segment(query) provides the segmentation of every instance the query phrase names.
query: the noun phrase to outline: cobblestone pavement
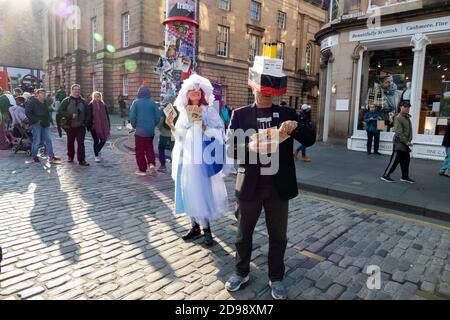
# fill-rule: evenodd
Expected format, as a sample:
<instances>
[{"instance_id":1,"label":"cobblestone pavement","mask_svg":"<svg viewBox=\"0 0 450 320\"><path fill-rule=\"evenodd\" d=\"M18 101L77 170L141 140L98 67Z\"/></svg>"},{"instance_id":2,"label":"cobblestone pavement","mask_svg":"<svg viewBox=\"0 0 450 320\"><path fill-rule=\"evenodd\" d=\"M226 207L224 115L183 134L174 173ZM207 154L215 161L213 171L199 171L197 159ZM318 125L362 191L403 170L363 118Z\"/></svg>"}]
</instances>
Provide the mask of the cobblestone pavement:
<instances>
[{"instance_id":1,"label":"cobblestone pavement","mask_svg":"<svg viewBox=\"0 0 450 320\"><path fill-rule=\"evenodd\" d=\"M91 167L83 168L65 163L54 167L27 164L25 155L0 151L0 243L4 250L4 259L0 276L0 299L270 299L267 275L267 262L268 238L263 218L258 224L254 236L254 251L250 284L239 292L230 294L224 288L224 283L233 271L236 221L233 215L233 178L227 179L230 195L230 210L227 216L212 226L217 244L210 249L203 248L199 239L196 243L185 243L179 237L190 227L189 218L173 215L173 183L167 175L141 178L133 175L135 165L133 156L110 148L104 150L105 162L94 165L88 141L88 150ZM287 273L285 281L291 299L419 299L450 298L450 229L388 215L309 194L304 193L291 202L288 247L286 255ZM381 290L368 290L366 283L369 277L365 272L369 265L378 265L382 272ZM58 155L63 155L64 140L56 139L55 144Z\"/></svg>"}]
</instances>

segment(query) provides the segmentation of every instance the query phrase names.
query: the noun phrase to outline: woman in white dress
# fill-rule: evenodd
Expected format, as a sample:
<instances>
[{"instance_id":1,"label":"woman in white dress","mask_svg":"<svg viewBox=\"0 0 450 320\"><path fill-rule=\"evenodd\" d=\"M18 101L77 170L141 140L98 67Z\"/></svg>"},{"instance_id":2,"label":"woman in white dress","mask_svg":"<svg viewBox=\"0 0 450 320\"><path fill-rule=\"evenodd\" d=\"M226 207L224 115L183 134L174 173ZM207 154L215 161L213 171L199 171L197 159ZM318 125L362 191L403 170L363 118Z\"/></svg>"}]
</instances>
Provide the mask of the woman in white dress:
<instances>
[{"instance_id":1,"label":"woman in white dress","mask_svg":"<svg viewBox=\"0 0 450 320\"><path fill-rule=\"evenodd\" d=\"M175 210L177 214L186 214L191 217L192 229L182 238L186 241L197 238L201 235L201 226L204 232L204 244L210 246L214 244L210 226L210 222L223 216L228 211L228 202L226 186L223 180L223 171L226 157L224 148L225 142L225 128L218 112L213 106L214 99L213 88L209 80L195 74L184 82L175 103L180 115L175 126L172 114L168 116L166 122L171 129L176 140L173 152L172 177L175 182ZM191 121L186 106L201 106L201 121Z\"/></svg>"}]
</instances>

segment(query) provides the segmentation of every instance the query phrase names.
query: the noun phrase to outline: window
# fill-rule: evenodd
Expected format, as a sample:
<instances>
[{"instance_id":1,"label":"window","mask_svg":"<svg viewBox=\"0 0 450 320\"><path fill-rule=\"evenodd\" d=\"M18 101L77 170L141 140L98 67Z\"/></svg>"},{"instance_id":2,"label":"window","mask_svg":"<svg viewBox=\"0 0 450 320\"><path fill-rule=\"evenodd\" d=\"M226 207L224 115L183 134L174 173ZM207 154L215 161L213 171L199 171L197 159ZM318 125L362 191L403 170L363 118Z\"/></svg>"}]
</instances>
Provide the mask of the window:
<instances>
[{"instance_id":1,"label":"window","mask_svg":"<svg viewBox=\"0 0 450 320\"><path fill-rule=\"evenodd\" d=\"M277 55L278 59L284 59L285 51L285 44L282 42L278 42L277 45Z\"/></svg>"},{"instance_id":2,"label":"window","mask_svg":"<svg viewBox=\"0 0 450 320\"><path fill-rule=\"evenodd\" d=\"M368 126L364 120L369 105L374 105L381 119L384 123L377 123L384 132L394 132L394 118L398 112L399 103L403 100L408 100L408 82L411 82L413 66L414 54L410 47L392 49L369 51L364 53L363 62L363 66L369 66L362 71L360 109L358 126L358 130L366 130Z\"/></svg>"},{"instance_id":3,"label":"window","mask_svg":"<svg viewBox=\"0 0 450 320\"><path fill-rule=\"evenodd\" d=\"M224 10L226 11L230 11L231 9L231 0L219 0L219 8Z\"/></svg>"},{"instance_id":4,"label":"window","mask_svg":"<svg viewBox=\"0 0 450 320\"><path fill-rule=\"evenodd\" d=\"M254 103L255 102L255 98L253 92L253 90L249 88L248 91L247 102L249 105Z\"/></svg>"},{"instance_id":5,"label":"window","mask_svg":"<svg viewBox=\"0 0 450 320\"><path fill-rule=\"evenodd\" d=\"M230 31L229 27L219 25L218 28L217 49L217 55L223 57L228 57L229 51L229 35Z\"/></svg>"},{"instance_id":6,"label":"window","mask_svg":"<svg viewBox=\"0 0 450 320\"><path fill-rule=\"evenodd\" d=\"M261 19L261 5L260 3L255 1L251 1L250 10L250 16L252 20L260 21Z\"/></svg>"},{"instance_id":7,"label":"window","mask_svg":"<svg viewBox=\"0 0 450 320\"><path fill-rule=\"evenodd\" d=\"M122 16L122 32L123 44L123 48L125 48L129 47L129 40L130 22L130 17L128 13Z\"/></svg>"},{"instance_id":8,"label":"window","mask_svg":"<svg viewBox=\"0 0 450 320\"><path fill-rule=\"evenodd\" d=\"M97 32L97 21L96 17L95 17L91 19L91 27L92 45L92 51L94 54L97 50L96 34Z\"/></svg>"},{"instance_id":9,"label":"window","mask_svg":"<svg viewBox=\"0 0 450 320\"><path fill-rule=\"evenodd\" d=\"M122 93L124 97L127 97L128 95L129 90L128 79L128 75L123 75L122 78Z\"/></svg>"},{"instance_id":10,"label":"window","mask_svg":"<svg viewBox=\"0 0 450 320\"><path fill-rule=\"evenodd\" d=\"M308 44L306 50L306 63L305 70L307 74L307 75L311 75L312 67L312 48L311 44Z\"/></svg>"},{"instance_id":11,"label":"window","mask_svg":"<svg viewBox=\"0 0 450 320\"><path fill-rule=\"evenodd\" d=\"M282 12L283 11L278 11L277 18L277 24L278 28L283 30L286 29L286 13Z\"/></svg>"},{"instance_id":12,"label":"window","mask_svg":"<svg viewBox=\"0 0 450 320\"><path fill-rule=\"evenodd\" d=\"M338 16L339 12L339 0L331 0L330 3L329 16L329 20L331 21L335 20Z\"/></svg>"},{"instance_id":13,"label":"window","mask_svg":"<svg viewBox=\"0 0 450 320\"><path fill-rule=\"evenodd\" d=\"M370 0L369 3L369 5L371 8L376 7L384 7L401 4L413 2L419 1L417 0Z\"/></svg>"},{"instance_id":14,"label":"window","mask_svg":"<svg viewBox=\"0 0 450 320\"><path fill-rule=\"evenodd\" d=\"M254 61L255 57L261 54L260 50L261 48L261 37L260 37L256 35L250 34L250 38L249 55L249 61Z\"/></svg>"},{"instance_id":15,"label":"window","mask_svg":"<svg viewBox=\"0 0 450 320\"><path fill-rule=\"evenodd\" d=\"M450 57L448 53L450 49L450 44L447 43L443 44L434 44L427 46L421 103L419 126L419 134L440 136L444 135L448 119L450 119ZM409 96L410 92L406 91L402 96L406 101Z\"/></svg>"}]
</instances>

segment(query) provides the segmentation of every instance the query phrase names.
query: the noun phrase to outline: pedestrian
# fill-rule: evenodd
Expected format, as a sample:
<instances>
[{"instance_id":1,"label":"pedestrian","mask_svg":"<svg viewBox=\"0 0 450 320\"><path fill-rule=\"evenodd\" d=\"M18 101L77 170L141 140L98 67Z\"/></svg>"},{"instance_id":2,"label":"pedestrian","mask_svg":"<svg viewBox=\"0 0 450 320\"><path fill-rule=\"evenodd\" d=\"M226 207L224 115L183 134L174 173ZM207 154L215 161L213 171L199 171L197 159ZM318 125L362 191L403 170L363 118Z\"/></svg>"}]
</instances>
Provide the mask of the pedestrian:
<instances>
[{"instance_id":1,"label":"pedestrian","mask_svg":"<svg viewBox=\"0 0 450 320\"><path fill-rule=\"evenodd\" d=\"M160 135L158 147L158 154L160 163L160 167L157 172L165 173L167 172L166 159L166 153L165 155L166 150L173 151L174 143L171 128L167 125L166 120L166 116L161 109L161 120L158 126L159 131ZM178 117L173 120L175 124Z\"/></svg>"},{"instance_id":2,"label":"pedestrian","mask_svg":"<svg viewBox=\"0 0 450 320\"><path fill-rule=\"evenodd\" d=\"M227 192L222 173L224 160L218 161L205 158L205 149L214 144L214 150L225 149L225 128L219 113L213 106L214 101L213 86L209 80L196 74L184 81L175 104L180 112L179 118L175 126L172 113L167 118L167 122L175 137L175 146L173 151L172 172L172 177L175 182L175 210L177 214L187 214L191 219L192 227L190 231L181 238L187 242L201 236L201 229L203 229L204 237L204 245L209 247L214 244L211 228L211 223L215 220L220 218L228 211L228 201ZM190 115L193 108L197 108L196 115L201 114L196 122ZM210 137L215 137L213 141ZM221 156L216 154L217 158Z\"/></svg>"},{"instance_id":3,"label":"pedestrian","mask_svg":"<svg viewBox=\"0 0 450 320\"><path fill-rule=\"evenodd\" d=\"M57 115L57 122L60 127L66 130L67 135L68 163L74 163L75 153L75 140L77 143L77 159L80 166L88 167L89 165L86 160L85 153L85 144L86 126L92 123L88 110L88 106L85 100L81 96L80 92L81 87L78 83L71 86L71 92L70 96L64 99L61 104L60 109Z\"/></svg>"},{"instance_id":4,"label":"pedestrian","mask_svg":"<svg viewBox=\"0 0 450 320\"><path fill-rule=\"evenodd\" d=\"M101 151L105 145L107 141L110 136L110 128L111 128L109 115L107 107L103 100L103 96L101 92L96 91L92 93L93 100L88 106L88 112L90 115L91 122L88 123L87 130L90 131L94 142L94 148L95 162L97 163L101 162Z\"/></svg>"},{"instance_id":5,"label":"pedestrian","mask_svg":"<svg viewBox=\"0 0 450 320\"><path fill-rule=\"evenodd\" d=\"M450 119L449 117L447 124L446 130L442 145L445 147L446 151L446 157L443 165L440 171L440 175L444 175L448 177L450 177Z\"/></svg>"},{"instance_id":6,"label":"pedestrian","mask_svg":"<svg viewBox=\"0 0 450 320\"><path fill-rule=\"evenodd\" d=\"M233 148L229 148L230 156L240 161L236 183L236 196L237 200L236 215L238 222L238 231L236 245L236 273L227 281L225 286L227 290L232 292L240 290L241 286L249 281L250 264L252 252L252 240L254 230L263 208L269 237L269 275L273 298L277 300L287 299L287 292L283 282L285 271L284 259L287 242L287 229L288 223L289 201L298 196L298 185L294 160L292 156L293 144L294 139L299 141L304 147L315 144L316 134L312 127L298 122L298 117L294 109L273 104L273 95L269 93L264 93L254 86L253 91L256 102L249 106L234 110L231 122L228 141L234 140L232 144ZM257 144L246 139L245 144L239 143L239 138L232 134L235 130L255 131L275 127L279 128L280 133L290 135L289 139L279 145L276 155L280 165L278 171L272 173L263 171L264 166L259 159L256 164L251 161L251 155L264 154L264 150L259 148Z\"/></svg>"},{"instance_id":7,"label":"pedestrian","mask_svg":"<svg viewBox=\"0 0 450 320\"><path fill-rule=\"evenodd\" d=\"M156 173L156 162L153 141L155 134L155 129L160 121L160 112L155 102L151 98L150 88L143 84L138 91L137 100L133 101L130 111L130 122L133 128L136 130L135 135L136 160L139 170L135 172L136 175L141 176L146 176L148 169L150 174Z\"/></svg>"},{"instance_id":8,"label":"pedestrian","mask_svg":"<svg viewBox=\"0 0 450 320\"><path fill-rule=\"evenodd\" d=\"M88 94L85 100L88 105L92 102L93 98L91 94Z\"/></svg>"},{"instance_id":9,"label":"pedestrian","mask_svg":"<svg viewBox=\"0 0 450 320\"><path fill-rule=\"evenodd\" d=\"M55 124L54 118L53 113L54 115L54 107L53 105L54 101L51 94L49 92L45 100L45 102L50 111L51 119L51 125L54 126Z\"/></svg>"},{"instance_id":10,"label":"pedestrian","mask_svg":"<svg viewBox=\"0 0 450 320\"><path fill-rule=\"evenodd\" d=\"M383 120L380 112L376 108L375 104L371 103L369 106L369 111L365 115L364 120L366 124L366 129L368 138L367 145L367 151L368 155L372 155L372 145L374 140L374 154L381 155L379 152L380 134L380 130L378 130L378 121Z\"/></svg>"},{"instance_id":11,"label":"pedestrian","mask_svg":"<svg viewBox=\"0 0 450 320\"><path fill-rule=\"evenodd\" d=\"M395 133L394 138L393 152L389 164L384 173L381 179L386 182L392 183L396 181L391 178L391 174L395 171L400 163L402 173L402 177L400 181L407 183L413 184L416 182L410 178L409 171L411 147L413 146L412 141L413 136L412 131L411 115L409 113L411 105L406 101L400 102L400 113L395 117L394 122Z\"/></svg>"},{"instance_id":12,"label":"pedestrian","mask_svg":"<svg viewBox=\"0 0 450 320\"><path fill-rule=\"evenodd\" d=\"M21 88L15 88L13 92L14 99L15 98L23 95L23 92Z\"/></svg>"},{"instance_id":13,"label":"pedestrian","mask_svg":"<svg viewBox=\"0 0 450 320\"><path fill-rule=\"evenodd\" d=\"M121 117L121 118L125 118L127 115L126 110L127 108L125 100L123 95L121 94L120 93L118 97L118 101Z\"/></svg>"},{"instance_id":14,"label":"pedestrian","mask_svg":"<svg viewBox=\"0 0 450 320\"><path fill-rule=\"evenodd\" d=\"M310 126L312 126L311 117L311 112L312 108L311 106L307 104L303 104L299 113L298 112L299 121L298 119L299 122L304 123ZM305 162L311 162L311 158L306 155L306 151L307 149L304 145L300 145L294 152L294 159L297 159L298 154L301 152L302 155L301 160Z\"/></svg>"},{"instance_id":15,"label":"pedestrian","mask_svg":"<svg viewBox=\"0 0 450 320\"><path fill-rule=\"evenodd\" d=\"M12 121L11 116L9 112L9 107L15 104L14 98L11 94L5 93L0 96L0 150L8 150L10 147L10 143L8 130Z\"/></svg>"},{"instance_id":16,"label":"pedestrian","mask_svg":"<svg viewBox=\"0 0 450 320\"><path fill-rule=\"evenodd\" d=\"M228 106L229 105L226 105L222 108L221 113L221 117L224 123L226 129L227 127L228 129L231 118L231 111Z\"/></svg>"},{"instance_id":17,"label":"pedestrian","mask_svg":"<svg viewBox=\"0 0 450 320\"><path fill-rule=\"evenodd\" d=\"M31 97L27 102L25 107L26 111L26 117L29 119L32 131L32 163L39 163L40 161L37 155L42 139L45 145L49 163L52 164L57 164L61 161L54 154L50 130L51 116L50 111L46 103L46 91L43 89L37 89L35 97Z\"/></svg>"},{"instance_id":18,"label":"pedestrian","mask_svg":"<svg viewBox=\"0 0 450 320\"><path fill-rule=\"evenodd\" d=\"M16 104L10 107L9 110L12 120L12 124L11 124L13 128L16 128L16 126L22 126L26 119L27 119L26 115L25 104L25 100L23 97L19 96L15 98L15 100Z\"/></svg>"},{"instance_id":19,"label":"pedestrian","mask_svg":"<svg viewBox=\"0 0 450 320\"><path fill-rule=\"evenodd\" d=\"M61 85L59 89L56 93L55 98L55 106L54 108L57 114L59 112L61 103L67 96L66 90L65 92L63 85L62 87Z\"/></svg>"}]
</instances>

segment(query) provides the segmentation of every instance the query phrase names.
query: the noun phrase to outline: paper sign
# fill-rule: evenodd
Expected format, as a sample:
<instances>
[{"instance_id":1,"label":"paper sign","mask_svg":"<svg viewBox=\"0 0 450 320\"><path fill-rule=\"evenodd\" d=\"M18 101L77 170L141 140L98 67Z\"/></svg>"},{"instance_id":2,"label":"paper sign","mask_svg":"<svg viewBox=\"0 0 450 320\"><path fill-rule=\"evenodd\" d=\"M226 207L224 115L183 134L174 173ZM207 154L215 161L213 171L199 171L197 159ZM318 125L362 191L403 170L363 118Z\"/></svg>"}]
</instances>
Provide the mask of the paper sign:
<instances>
[{"instance_id":1,"label":"paper sign","mask_svg":"<svg viewBox=\"0 0 450 320\"><path fill-rule=\"evenodd\" d=\"M172 104L169 103L163 110L164 113L167 118L171 113L173 114L173 118L176 118L177 117L177 113L174 108Z\"/></svg>"},{"instance_id":2,"label":"paper sign","mask_svg":"<svg viewBox=\"0 0 450 320\"><path fill-rule=\"evenodd\" d=\"M439 118L438 121L437 125L440 126L446 126L448 122L448 119L446 118Z\"/></svg>"},{"instance_id":3,"label":"paper sign","mask_svg":"<svg viewBox=\"0 0 450 320\"><path fill-rule=\"evenodd\" d=\"M440 112L440 107L441 103L439 102L433 102L432 108L432 112Z\"/></svg>"},{"instance_id":4,"label":"paper sign","mask_svg":"<svg viewBox=\"0 0 450 320\"><path fill-rule=\"evenodd\" d=\"M201 123L202 119L202 108L198 106L194 106L190 105L186 107L186 109L189 121L191 123L200 121Z\"/></svg>"},{"instance_id":5,"label":"paper sign","mask_svg":"<svg viewBox=\"0 0 450 320\"><path fill-rule=\"evenodd\" d=\"M349 109L349 100L347 99L337 99L336 102L336 111L348 111Z\"/></svg>"},{"instance_id":6,"label":"paper sign","mask_svg":"<svg viewBox=\"0 0 450 320\"><path fill-rule=\"evenodd\" d=\"M252 141L257 144L261 154L273 153L278 149L278 145L289 139L290 137L289 135L280 133L279 129L276 127L271 128L259 130L259 133L253 135L251 138Z\"/></svg>"}]
</instances>

